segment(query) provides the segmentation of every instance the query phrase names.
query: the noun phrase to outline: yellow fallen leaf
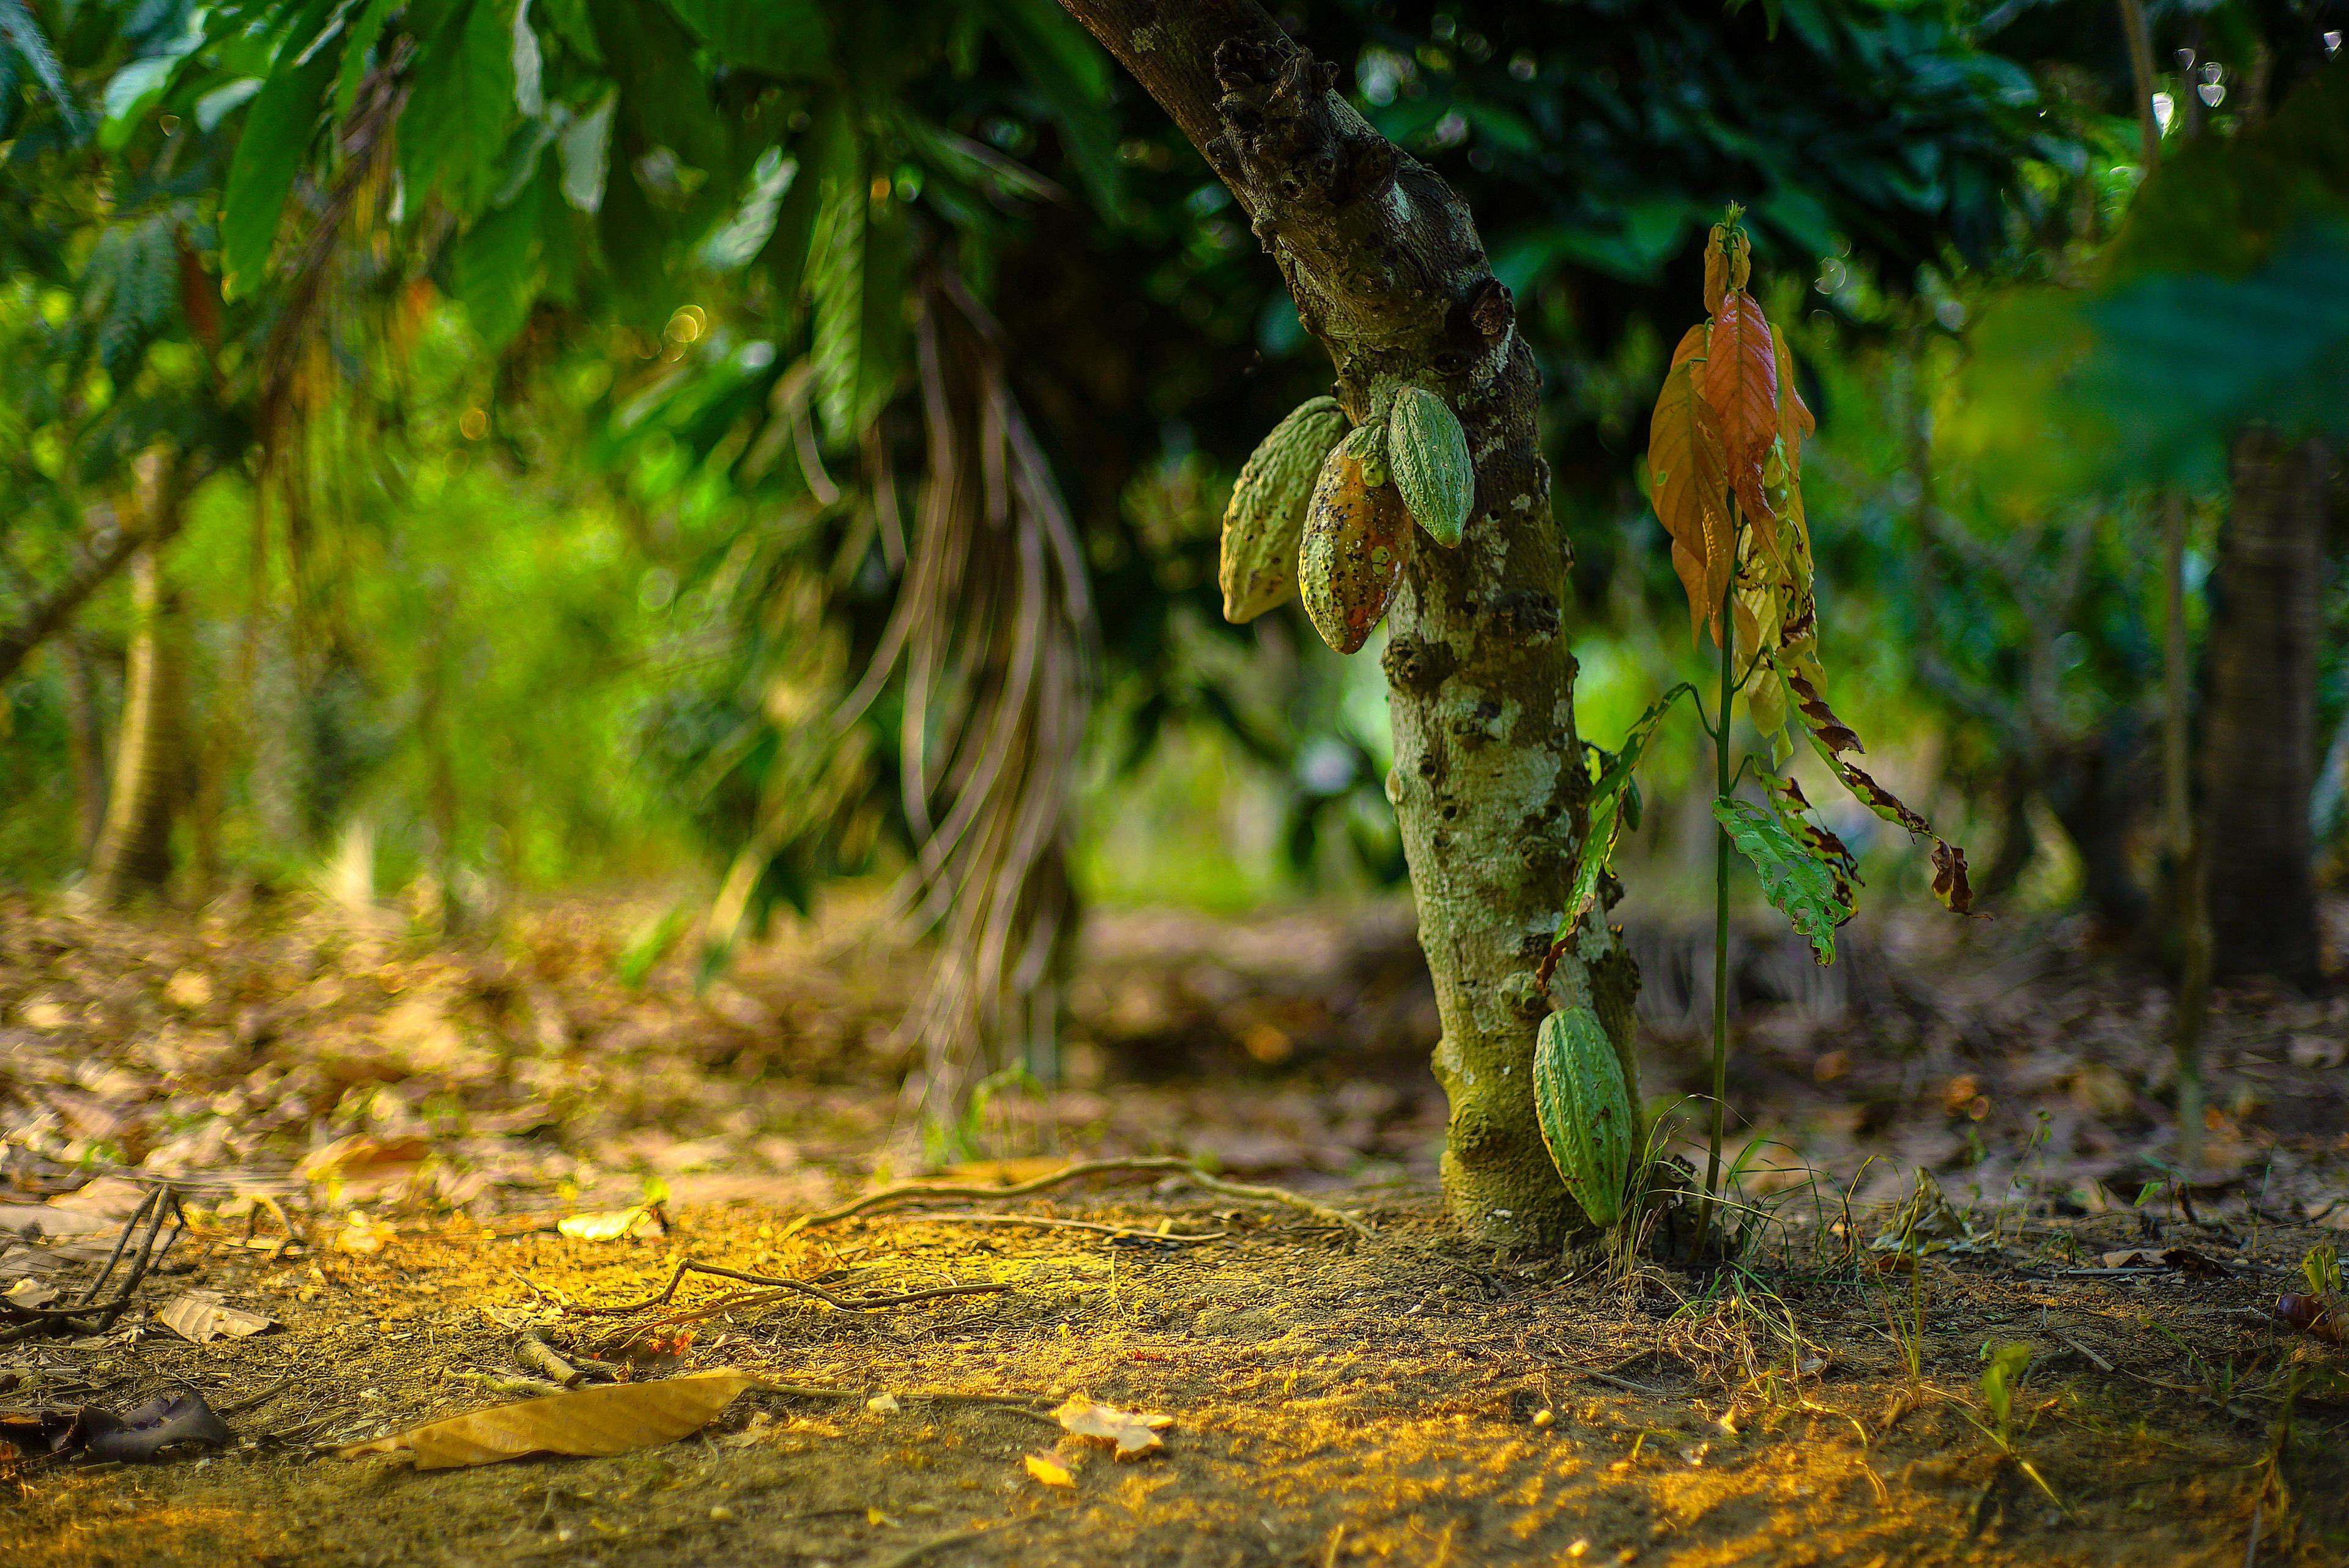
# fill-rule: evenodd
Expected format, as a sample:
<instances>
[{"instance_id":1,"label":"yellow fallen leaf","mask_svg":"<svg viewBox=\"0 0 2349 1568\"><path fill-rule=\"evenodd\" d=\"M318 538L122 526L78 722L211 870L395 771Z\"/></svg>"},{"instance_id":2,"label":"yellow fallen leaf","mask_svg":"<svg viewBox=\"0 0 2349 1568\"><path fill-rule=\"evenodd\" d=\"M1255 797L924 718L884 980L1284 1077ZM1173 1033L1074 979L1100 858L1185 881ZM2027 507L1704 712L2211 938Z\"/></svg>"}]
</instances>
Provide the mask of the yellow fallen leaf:
<instances>
[{"instance_id":1,"label":"yellow fallen leaf","mask_svg":"<svg viewBox=\"0 0 2349 1568\"><path fill-rule=\"evenodd\" d=\"M157 1322L194 1344L209 1344L222 1338L242 1338L278 1326L274 1320L264 1315L228 1306L213 1295L192 1292L180 1295L155 1311Z\"/></svg>"},{"instance_id":2,"label":"yellow fallen leaf","mask_svg":"<svg viewBox=\"0 0 2349 1568\"><path fill-rule=\"evenodd\" d=\"M560 1234L574 1239L601 1242L630 1237L647 1238L662 1233L665 1226L654 1205L637 1205L625 1210L569 1215L560 1220L556 1227Z\"/></svg>"},{"instance_id":3,"label":"yellow fallen leaf","mask_svg":"<svg viewBox=\"0 0 2349 1568\"><path fill-rule=\"evenodd\" d=\"M1045 1485L1059 1487L1073 1487L1075 1483L1071 1470L1051 1456L1031 1452L1025 1459L1025 1468L1030 1476Z\"/></svg>"},{"instance_id":4,"label":"yellow fallen leaf","mask_svg":"<svg viewBox=\"0 0 2349 1568\"><path fill-rule=\"evenodd\" d=\"M375 1220L363 1212L355 1211L347 1217L345 1227L336 1234L332 1243L335 1250L357 1255L371 1255L380 1252L397 1234L393 1226Z\"/></svg>"},{"instance_id":5,"label":"yellow fallen leaf","mask_svg":"<svg viewBox=\"0 0 2349 1568\"><path fill-rule=\"evenodd\" d=\"M1173 1418L1162 1414L1123 1411L1076 1396L1071 1398L1052 1413L1063 1429L1075 1436L1111 1442L1119 1459L1136 1458L1164 1447L1159 1432L1173 1425Z\"/></svg>"},{"instance_id":6,"label":"yellow fallen leaf","mask_svg":"<svg viewBox=\"0 0 2349 1568\"><path fill-rule=\"evenodd\" d=\"M596 1386L514 1403L430 1423L336 1450L339 1458L410 1450L419 1470L484 1464L536 1453L590 1457L620 1454L672 1441L702 1428L743 1391L766 1386L761 1379L736 1369L724 1368L653 1382Z\"/></svg>"}]
</instances>

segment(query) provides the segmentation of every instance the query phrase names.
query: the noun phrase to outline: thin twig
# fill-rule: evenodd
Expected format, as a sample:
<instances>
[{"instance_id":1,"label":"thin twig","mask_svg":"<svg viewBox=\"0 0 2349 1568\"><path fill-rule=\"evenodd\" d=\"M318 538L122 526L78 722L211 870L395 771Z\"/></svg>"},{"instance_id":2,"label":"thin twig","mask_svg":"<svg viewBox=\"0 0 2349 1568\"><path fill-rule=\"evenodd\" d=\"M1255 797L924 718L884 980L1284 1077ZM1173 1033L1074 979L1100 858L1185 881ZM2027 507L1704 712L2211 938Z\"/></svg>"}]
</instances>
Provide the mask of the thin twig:
<instances>
[{"instance_id":1,"label":"thin twig","mask_svg":"<svg viewBox=\"0 0 2349 1568\"><path fill-rule=\"evenodd\" d=\"M1198 1243L1226 1238L1227 1230L1196 1233L1160 1233L1132 1227L1033 1215L999 1215L971 1213L916 1213L885 1217L891 1222L907 1223L957 1223L1037 1226L1098 1233L1123 1239L1174 1243Z\"/></svg>"},{"instance_id":2,"label":"thin twig","mask_svg":"<svg viewBox=\"0 0 2349 1568\"><path fill-rule=\"evenodd\" d=\"M1352 1215L1278 1187L1233 1182L1207 1172L1192 1161L1175 1156L1142 1156L1082 1161L1030 1181L997 1188L916 1181L890 1186L794 1222L782 1233L787 1236L802 1230L827 1224L891 1203L920 1197L994 1200L1029 1195L1095 1174L1134 1171L1157 1171L1177 1175L1208 1191L1222 1195L1279 1203L1347 1228L1366 1240L1375 1237L1369 1226Z\"/></svg>"},{"instance_id":3,"label":"thin twig","mask_svg":"<svg viewBox=\"0 0 2349 1568\"><path fill-rule=\"evenodd\" d=\"M566 1310L588 1315L621 1315L664 1306L672 1299L688 1273L706 1274L771 1288L752 1297L737 1298L737 1302L773 1299L780 1294L796 1293L818 1299L840 1310L860 1312L950 1296L998 1293L1015 1288L1009 1284L953 1285L894 1295L847 1297L806 1282L780 1277L761 1275L688 1260L679 1263L666 1287L657 1295L635 1303L613 1305L568 1305Z\"/></svg>"},{"instance_id":4,"label":"thin twig","mask_svg":"<svg viewBox=\"0 0 2349 1568\"><path fill-rule=\"evenodd\" d=\"M2098 1369L2107 1374L2113 1373L2116 1369L2113 1365L2094 1350L2063 1331L2051 1329L2052 1336L2095 1365Z\"/></svg>"},{"instance_id":5,"label":"thin twig","mask_svg":"<svg viewBox=\"0 0 2349 1568\"><path fill-rule=\"evenodd\" d=\"M994 1527L968 1530L937 1537L917 1543L893 1556L874 1564L874 1568L906 1568L935 1551L976 1540L1003 1530L1016 1529L1028 1521L1022 1520Z\"/></svg>"}]
</instances>

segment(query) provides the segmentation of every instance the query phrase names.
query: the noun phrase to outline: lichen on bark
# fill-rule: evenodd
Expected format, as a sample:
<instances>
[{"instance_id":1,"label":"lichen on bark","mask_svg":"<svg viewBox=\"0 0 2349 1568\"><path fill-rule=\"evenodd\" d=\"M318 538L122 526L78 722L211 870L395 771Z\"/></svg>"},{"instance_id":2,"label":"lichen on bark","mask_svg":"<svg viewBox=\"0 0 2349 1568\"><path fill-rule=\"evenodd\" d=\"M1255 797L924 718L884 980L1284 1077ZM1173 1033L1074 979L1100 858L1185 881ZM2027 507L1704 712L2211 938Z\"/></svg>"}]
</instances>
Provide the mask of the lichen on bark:
<instances>
[{"instance_id":1,"label":"lichen on bark","mask_svg":"<svg viewBox=\"0 0 2349 1568\"><path fill-rule=\"evenodd\" d=\"M1547 995L1538 978L1585 832L1589 784L1571 706L1575 666L1561 624L1570 551L1551 521L1548 473L1536 438L1538 374L1464 202L1440 177L1377 134L1334 89L1335 70L1289 40L1251 0L1062 0L1164 107L1237 197L1288 284L1304 326L1328 348L1338 374L1334 394L1354 421L1366 418L1374 384L1404 380L1442 396L1460 416L1477 469L1475 504L1458 549L1417 538L1389 618L1386 654L1396 760L1387 789L1398 816L1444 1031L1433 1062L1451 1108L1442 1178L1452 1215L1479 1239L1502 1244L1551 1243L1584 1224L1544 1149L1534 1110L1532 1060L1537 1025L1555 1001L1588 1002L1609 1028L1637 1103L1630 1032L1637 972L1602 920L1561 957Z\"/></svg>"}]
</instances>

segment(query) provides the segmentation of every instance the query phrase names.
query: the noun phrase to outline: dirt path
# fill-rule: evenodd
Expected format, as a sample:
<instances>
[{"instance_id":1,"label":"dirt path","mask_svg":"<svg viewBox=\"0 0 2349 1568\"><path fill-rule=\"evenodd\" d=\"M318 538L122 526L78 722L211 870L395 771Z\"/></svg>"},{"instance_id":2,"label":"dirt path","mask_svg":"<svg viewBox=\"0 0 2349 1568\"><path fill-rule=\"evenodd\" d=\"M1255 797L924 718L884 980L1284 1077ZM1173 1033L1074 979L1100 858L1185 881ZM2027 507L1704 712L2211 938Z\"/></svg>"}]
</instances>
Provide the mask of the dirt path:
<instances>
[{"instance_id":1,"label":"dirt path","mask_svg":"<svg viewBox=\"0 0 2349 1568\"><path fill-rule=\"evenodd\" d=\"M1920 1278L1837 1257L1836 1238L1795 1237L1796 1266L1763 1266L1709 1295L1657 1270L1622 1284L1458 1252L1423 1193L1356 1192L1381 1229L1368 1244L1273 1213L1126 1191L1016 1211L1206 1235L1203 1243L1150 1243L1081 1231L867 1217L782 1239L782 1215L741 1208L688 1212L667 1237L600 1242L467 1229L397 1239L369 1258L324 1252L273 1260L221 1247L181 1283L284 1320L282 1332L196 1347L150 1327L75 1346L47 1345L9 1398L68 1397L117 1408L178 1386L241 1409L228 1452L134 1468L22 1461L0 1491L0 1561L30 1568L181 1564L895 1564L1773 1563L2240 1564L2258 1511L2261 1563L2335 1563L2349 1552L2349 1468L2341 1355L2277 1330L2269 1276L2314 1237L2270 1231L2249 1259L2194 1226L2168 1226L2158 1242L2223 1260L2236 1277L2195 1282L2171 1268L2099 1273L2101 1254L2137 1234L2134 1217L2040 1225L2003 1254L1926 1258ZM698 1437L616 1459L543 1459L419 1474L402 1458L339 1459L316 1450L504 1398L451 1373L519 1377L514 1335L533 1329L567 1350L625 1358L664 1333L692 1340L632 1367L634 1378L727 1365L846 1398L747 1394ZM988 1282L1013 1288L863 1315L797 1300L665 1324L742 1285L690 1279L669 1309L610 1318L564 1309L650 1295L685 1256L869 1293ZM1126 1462L1061 1433L1048 1412L1068 1393L1173 1417L1162 1453ZM2052 1489L2053 1501L1981 1429L1982 1346L2028 1344L2014 1450ZM1065 1466L1072 1485L1040 1482L1029 1455Z\"/></svg>"}]
</instances>

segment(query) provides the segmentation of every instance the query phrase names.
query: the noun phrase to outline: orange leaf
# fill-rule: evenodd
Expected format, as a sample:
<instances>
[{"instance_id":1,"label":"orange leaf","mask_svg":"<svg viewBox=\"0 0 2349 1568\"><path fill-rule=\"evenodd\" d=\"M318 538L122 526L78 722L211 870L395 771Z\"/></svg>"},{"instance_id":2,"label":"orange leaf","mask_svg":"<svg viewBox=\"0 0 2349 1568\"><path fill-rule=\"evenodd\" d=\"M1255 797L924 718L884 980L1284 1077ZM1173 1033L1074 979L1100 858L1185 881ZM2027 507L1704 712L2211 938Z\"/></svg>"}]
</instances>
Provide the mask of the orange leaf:
<instances>
[{"instance_id":1,"label":"orange leaf","mask_svg":"<svg viewBox=\"0 0 2349 1568\"><path fill-rule=\"evenodd\" d=\"M594 1456L620 1454L675 1440L704 1427L744 1390L764 1387L762 1380L735 1369L719 1369L653 1382L609 1385L582 1388L462 1415L336 1449L337 1458L411 1450L419 1470L484 1464L536 1453Z\"/></svg>"},{"instance_id":2,"label":"orange leaf","mask_svg":"<svg viewBox=\"0 0 2349 1568\"><path fill-rule=\"evenodd\" d=\"M1696 393L1695 361L1684 361L1669 371L1652 417L1649 454L1651 501L1672 543L1672 562L1691 602L1692 641L1698 625L1717 616L1733 565L1731 524L1726 503L1727 463L1720 428L1710 406Z\"/></svg>"},{"instance_id":3,"label":"orange leaf","mask_svg":"<svg viewBox=\"0 0 2349 1568\"><path fill-rule=\"evenodd\" d=\"M1791 474L1798 483L1800 469L1800 455L1803 439L1816 430L1816 419L1799 394L1792 359L1782 333L1772 327L1772 340L1778 387L1780 418L1778 432L1785 443L1786 460Z\"/></svg>"},{"instance_id":4,"label":"orange leaf","mask_svg":"<svg viewBox=\"0 0 2349 1568\"><path fill-rule=\"evenodd\" d=\"M1743 292L1725 295L1712 329L1710 353L1697 384L1700 394L1717 416L1726 451L1730 480L1751 523L1774 537L1778 518L1764 494L1763 466L1780 430L1779 380L1773 330L1757 301Z\"/></svg>"},{"instance_id":5,"label":"orange leaf","mask_svg":"<svg viewBox=\"0 0 2349 1568\"><path fill-rule=\"evenodd\" d=\"M1693 325L1683 336L1672 354L1668 368L1674 367L1692 358L1703 359L1709 352L1710 322Z\"/></svg>"}]
</instances>

